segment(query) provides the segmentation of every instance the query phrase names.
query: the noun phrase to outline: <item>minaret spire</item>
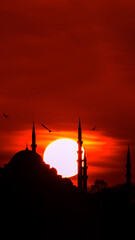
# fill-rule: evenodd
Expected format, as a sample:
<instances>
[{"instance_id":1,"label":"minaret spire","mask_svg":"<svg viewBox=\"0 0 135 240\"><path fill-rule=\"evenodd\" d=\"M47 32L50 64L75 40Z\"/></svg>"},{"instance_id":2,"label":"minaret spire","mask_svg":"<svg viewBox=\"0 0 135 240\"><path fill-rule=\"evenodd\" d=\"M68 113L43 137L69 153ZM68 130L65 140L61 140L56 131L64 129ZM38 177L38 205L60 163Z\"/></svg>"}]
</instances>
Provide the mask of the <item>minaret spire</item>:
<instances>
[{"instance_id":1,"label":"minaret spire","mask_svg":"<svg viewBox=\"0 0 135 240\"><path fill-rule=\"evenodd\" d=\"M77 141L78 145L78 153L77 151L78 155L78 188L81 192L82 190L82 152L83 154L82 148L83 140L82 142L82 137L81 122L79 118L78 134L78 143Z\"/></svg>"},{"instance_id":2,"label":"minaret spire","mask_svg":"<svg viewBox=\"0 0 135 240\"><path fill-rule=\"evenodd\" d=\"M87 164L86 151L87 150L84 150L84 154L83 167L83 177L82 175L83 179L83 190L86 194L87 192L87 177L88 179L87 172L87 167L88 169Z\"/></svg>"},{"instance_id":3,"label":"minaret spire","mask_svg":"<svg viewBox=\"0 0 135 240\"><path fill-rule=\"evenodd\" d=\"M33 125L32 138L32 145L31 145L33 153L34 152L36 152L36 147L37 147L36 143L36 139L35 128L34 123L33 121Z\"/></svg>"},{"instance_id":4,"label":"minaret spire","mask_svg":"<svg viewBox=\"0 0 135 240\"><path fill-rule=\"evenodd\" d=\"M82 141L82 136L81 123L80 119L79 117L79 121L78 134L78 141Z\"/></svg>"},{"instance_id":5,"label":"minaret spire","mask_svg":"<svg viewBox=\"0 0 135 240\"><path fill-rule=\"evenodd\" d=\"M26 150L28 150L28 143L26 143Z\"/></svg>"},{"instance_id":6,"label":"minaret spire","mask_svg":"<svg viewBox=\"0 0 135 240\"><path fill-rule=\"evenodd\" d=\"M127 158L126 171L127 169L126 178L127 192L127 200L130 205L131 195L131 175L132 177L131 172L131 166L130 157L130 153L129 144L128 147Z\"/></svg>"}]
</instances>

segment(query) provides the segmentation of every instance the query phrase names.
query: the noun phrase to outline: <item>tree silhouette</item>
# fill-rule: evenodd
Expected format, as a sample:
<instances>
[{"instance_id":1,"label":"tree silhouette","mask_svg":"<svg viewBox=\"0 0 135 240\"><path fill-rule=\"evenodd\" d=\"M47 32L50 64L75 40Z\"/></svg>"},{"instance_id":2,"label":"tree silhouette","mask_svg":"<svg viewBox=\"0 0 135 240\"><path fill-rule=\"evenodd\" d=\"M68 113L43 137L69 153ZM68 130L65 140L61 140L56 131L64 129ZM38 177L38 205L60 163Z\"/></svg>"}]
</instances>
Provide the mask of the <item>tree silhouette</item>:
<instances>
[{"instance_id":1,"label":"tree silhouette","mask_svg":"<svg viewBox=\"0 0 135 240\"><path fill-rule=\"evenodd\" d=\"M100 192L109 185L102 179L96 179L94 183L95 184L91 186L91 192L93 193Z\"/></svg>"}]
</instances>

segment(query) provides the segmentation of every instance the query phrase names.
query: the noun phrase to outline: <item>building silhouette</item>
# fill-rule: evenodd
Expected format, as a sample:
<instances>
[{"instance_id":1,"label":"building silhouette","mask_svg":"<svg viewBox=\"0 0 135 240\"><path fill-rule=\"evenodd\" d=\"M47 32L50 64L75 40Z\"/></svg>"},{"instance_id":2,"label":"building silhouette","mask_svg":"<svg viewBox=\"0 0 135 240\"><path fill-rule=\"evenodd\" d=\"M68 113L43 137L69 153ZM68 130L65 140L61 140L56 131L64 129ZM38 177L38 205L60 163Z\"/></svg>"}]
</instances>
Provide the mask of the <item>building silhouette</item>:
<instances>
[{"instance_id":1,"label":"building silhouette","mask_svg":"<svg viewBox=\"0 0 135 240\"><path fill-rule=\"evenodd\" d=\"M78 188L81 192L82 190L82 160L83 162L82 157L82 152L83 154L82 147L83 142L82 140L82 136L81 123L79 118L78 136L78 143L77 141L78 145L78 152L77 150L78 156L78 161L77 159L78 163Z\"/></svg>"},{"instance_id":2,"label":"building silhouette","mask_svg":"<svg viewBox=\"0 0 135 240\"><path fill-rule=\"evenodd\" d=\"M86 151L84 153L84 160L83 158L83 154L82 143L83 145L82 136L82 132L80 119L79 118L78 134L78 142L77 140L78 146L78 152L77 150L78 156L78 161L77 159L78 165L78 187L79 191L82 191L87 192L87 177L88 179L87 172L87 166Z\"/></svg>"},{"instance_id":3,"label":"building silhouette","mask_svg":"<svg viewBox=\"0 0 135 240\"><path fill-rule=\"evenodd\" d=\"M131 175L132 177L131 172L131 164L130 157L130 153L129 144L128 147L127 157L126 172L126 186L127 200L130 205L131 197Z\"/></svg>"},{"instance_id":4,"label":"building silhouette","mask_svg":"<svg viewBox=\"0 0 135 240\"><path fill-rule=\"evenodd\" d=\"M1 235L8 239L12 237L15 239L21 238L52 239L64 239L78 239L93 239L97 240L126 239L132 239L134 235L134 223L131 222L132 219L126 211L125 192L125 183L123 189L121 185L119 189L105 188L97 193L92 193L82 194L87 191L87 164L86 151L84 151L84 158L83 155L81 123L79 119L78 136L78 187L80 191L73 185L70 179L66 178L65 179L58 175L56 169L52 168L44 162L42 158L36 151L36 137L34 123L32 130L32 150L26 149L15 154L9 163L5 165L5 167L0 169L0 188L1 224ZM126 177L127 179L127 188L128 196L130 196L131 180L131 174L130 151L128 146L127 161L126 167L127 171ZM135 215L135 203L131 205L132 217ZM132 224L132 231L130 224Z\"/></svg>"},{"instance_id":5,"label":"building silhouette","mask_svg":"<svg viewBox=\"0 0 135 240\"><path fill-rule=\"evenodd\" d=\"M51 239L52 231L55 237L58 231L59 235L63 229L66 231L66 222L68 218L68 214L72 212L71 196L76 194L76 189L69 178L63 178L57 174L57 170L51 167L43 161L43 159L36 151L36 137L34 124L33 123L32 134L32 150L29 150L27 146L24 150L17 152L7 164L5 164L3 168L0 168L0 205L2 208L0 212L1 218L0 216L1 235L4 239L8 239L12 237L15 239L26 238L30 239L36 237L36 239ZM71 221L71 223L67 223L71 230L74 228L74 225ZM73 200L73 201L77 202L77 199Z\"/></svg>"},{"instance_id":6,"label":"building silhouette","mask_svg":"<svg viewBox=\"0 0 135 240\"><path fill-rule=\"evenodd\" d=\"M36 147L37 147L36 143L36 139L35 128L34 123L33 121L33 125L32 138L32 145L31 145L33 153L34 152L36 152Z\"/></svg>"},{"instance_id":7,"label":"building silhouette","mask_svg":"<svg viewBox=\"0 0 135 240\"><path fill-rule=\"evenodd\" d=\"M82 189L86 194L87 190L87 181L88 177L87 172L87 167L88 169L87 165L86 150L84 150L84 157L82 169Z\"/></svg>"}]
</instances>

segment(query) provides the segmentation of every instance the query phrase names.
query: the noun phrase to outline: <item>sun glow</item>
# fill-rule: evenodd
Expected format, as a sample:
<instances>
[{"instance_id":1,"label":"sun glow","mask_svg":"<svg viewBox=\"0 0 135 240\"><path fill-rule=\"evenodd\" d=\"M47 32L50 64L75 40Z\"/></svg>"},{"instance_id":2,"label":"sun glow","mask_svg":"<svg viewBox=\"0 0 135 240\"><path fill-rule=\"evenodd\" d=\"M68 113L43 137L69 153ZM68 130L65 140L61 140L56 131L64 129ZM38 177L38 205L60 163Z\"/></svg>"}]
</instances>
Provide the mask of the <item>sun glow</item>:
<instances>
[{"instance_id":1,"label":"sun glow","mask_svg":"<svg viewBox=\"0 0 135 240\"><path fill-rule=\"evenodd\" d=\"M50 167L53 167L57 169L58 174L63 176L64 177L69 177L73 176L77 174L77 154L78 146L77 142L71 139L60 139L58 140L57 140L48 145L48 146L45 151L44 154L43 158L45 162L46 163L50 165Z\"/></svg>"}]
</instances>

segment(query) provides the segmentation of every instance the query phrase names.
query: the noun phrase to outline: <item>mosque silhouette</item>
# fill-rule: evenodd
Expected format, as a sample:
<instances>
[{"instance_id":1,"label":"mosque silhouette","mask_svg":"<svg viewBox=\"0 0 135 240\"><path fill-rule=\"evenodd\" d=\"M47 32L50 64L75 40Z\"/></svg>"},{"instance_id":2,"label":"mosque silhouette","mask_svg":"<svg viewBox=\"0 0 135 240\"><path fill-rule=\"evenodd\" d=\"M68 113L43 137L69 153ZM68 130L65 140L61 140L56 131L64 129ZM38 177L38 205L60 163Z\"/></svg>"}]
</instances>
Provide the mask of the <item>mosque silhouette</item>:
<instances>
[{"instance_id":1,"label":"mosque silhouette","mask_svg":"<svg viewBox=\"0 0 135 240\"><path fill-rule=\"evenodd\" d=\"M110 239L121 239L125 237L130 240L133 222L130 221L133 213L135 213L135 206L131 206L131 173L130 152L128 147L127 162L126 167L127 171L126 176L126 187L124 192L109 188L106 188L102 191L94 194L87 192L87 166L86 151L84 155L84 160L82 157L82 136L81 123L79 119L78 136L78 172L77 176L78 180L78 187L74 186L69 178L63 178L57 174L57 170L45 163L40 155L36 151L36 137L34 124L33 122L31 151L26 146L26 149L15 154L9 163L4 166L4 168L0 168L0 224L0 234L6 239L13 237L15 239L27 238L44 239Z\"/></svg>"},{"instance_id":2,"label":"mosque silhouette","mask_svg":"<svg viewBox=\"0 0 135 240\"><path fill-rule=\"evenodd\" d=\"M22 177L22 178L31 172L31 175L33 170L35 171L35 175L38 170L42 172L41 169L44 169L45 173L43 172L44 175L47 176L48 180L50 181L49 177L53 176L53 177L61 180L61 182L68 182L68 184L72 185L72 183L69 179L65 179L58 175L57 174L57 170L54 168L50 168L50 166L44 162L42 158L36 151L36 146L37 148L36 141L35 127L33 122L32 137L32 142L31 146L32 150L28 150L28 148L26 145L26 149L15 154L9 163L4 165L4 171L9 173L11 172L15 174L13 175L19 174L18 178ZM78 156L78 161L77 159L78 165L78 190L86 193L87 191L87 178L88 180L87 171L87 167L86 150L84 154L84 160L83 158L82 143L83 145L82 137L82 133L80 120L79 119L78 136L78 152L77 150ZM47 184L49 184L48 182L47 180Z\"/></svg>"}]
</instances>

